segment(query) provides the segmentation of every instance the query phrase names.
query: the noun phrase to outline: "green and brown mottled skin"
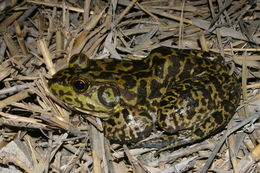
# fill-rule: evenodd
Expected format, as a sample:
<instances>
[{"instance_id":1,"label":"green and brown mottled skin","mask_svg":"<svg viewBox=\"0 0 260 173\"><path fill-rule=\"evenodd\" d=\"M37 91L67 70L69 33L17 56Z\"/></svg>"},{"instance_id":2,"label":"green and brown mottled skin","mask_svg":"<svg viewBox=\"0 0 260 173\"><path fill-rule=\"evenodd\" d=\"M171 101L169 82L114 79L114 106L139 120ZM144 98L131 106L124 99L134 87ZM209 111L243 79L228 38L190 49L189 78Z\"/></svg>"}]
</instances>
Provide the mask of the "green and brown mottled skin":
<instances>
[{"instance_id":1,"label":"green and brown mottled skin","mask_svg":"<svg viewBox=\"0 0 260 173\"><path fill-rule=\"evenodd\" d=\"M155 139L145 143L144 146L153 147L164 147L168 145L175 146L191 143L204 138L212 134L226 125L233 115L238 105L240 97L240 84L234 75L229 75L229 69L223 64L223 59L219 54L211 52L205 52L197 50L183 50L166 47L160 47L155 49L145 58L141 60L119 60L113 59L91 60L82 54L78 54L73 56L70 61L69 67L56 73L49 82L49 89L55 96L67 104L72 106L77 109L83 110L89 114L103 118L105 136L113 142L126 144L137 142L144 139L151 134L151 131L156 127L165 131L168 134L159 139Z\"/></svg>"}]
</instances>

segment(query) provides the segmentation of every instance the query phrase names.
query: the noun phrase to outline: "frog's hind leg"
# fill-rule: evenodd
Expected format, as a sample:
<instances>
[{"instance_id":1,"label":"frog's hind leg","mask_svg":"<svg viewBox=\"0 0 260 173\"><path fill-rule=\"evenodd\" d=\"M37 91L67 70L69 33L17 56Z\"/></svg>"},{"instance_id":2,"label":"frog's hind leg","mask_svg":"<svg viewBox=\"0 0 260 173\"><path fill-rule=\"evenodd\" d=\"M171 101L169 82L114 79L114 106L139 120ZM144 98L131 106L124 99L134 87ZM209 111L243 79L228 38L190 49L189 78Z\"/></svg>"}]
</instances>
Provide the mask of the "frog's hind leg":
<instances>
[{"instance_id":1,"label":"frog's hind leg","mask_svg":"<svg viewBox=\"0 0 260 173\"><path fill-rule=\"evenodd\" d=\"M232 117L236 109L240 96L240 86L234 77L227 74L217 75L214 74L185 80L172 86L161 100L158 112L158 118L157 120L159 127L169 134L162 137L143 142L139 146L160 148L165 147L175 147L195 142L209 136L224 127Z\"/></svg>"}]
</instances>

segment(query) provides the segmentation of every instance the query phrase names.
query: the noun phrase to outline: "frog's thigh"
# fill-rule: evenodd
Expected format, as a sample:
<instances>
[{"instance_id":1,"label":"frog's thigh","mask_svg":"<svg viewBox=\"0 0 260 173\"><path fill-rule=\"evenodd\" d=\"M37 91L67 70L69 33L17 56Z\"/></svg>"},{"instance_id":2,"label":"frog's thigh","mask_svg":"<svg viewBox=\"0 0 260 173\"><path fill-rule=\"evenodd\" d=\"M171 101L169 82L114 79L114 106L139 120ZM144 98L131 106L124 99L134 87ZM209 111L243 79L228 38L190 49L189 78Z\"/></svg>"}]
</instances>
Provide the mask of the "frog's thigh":
<instances>
[{"instance_id":1,"label":"frog's thigh","mask_svg":"<svg viewBox=\"0 0 260 173\"><path fill-rule=\"evenodd\" d=\"M182 82L171 87L162 99L160 104L158 118L158 123L161 128L165 131L169 133L173 133L178 132L182 138L187 137L198 139L203 138L213 132L221 126L226 123L229 116L223 112L222 99L220 95L221 91L215 87L215 83L211 80L215 79L205 78L193 79L189 79Z\"/></svg>"},{"instance_id":2,"label":"frog's thigh","mask_svg":"<svg viewBox=\"0 0 260 173\"><path fill-rule=\"evenodd\" d=\"M123 110L115 114L103 123L105 136L111 141L117 143L124 143L122 144L137 142L145 138L150 135L153 125L152 117L146 112L148 111L133 111L129 109L123 109Z\"/></svg>"}]
</instances>

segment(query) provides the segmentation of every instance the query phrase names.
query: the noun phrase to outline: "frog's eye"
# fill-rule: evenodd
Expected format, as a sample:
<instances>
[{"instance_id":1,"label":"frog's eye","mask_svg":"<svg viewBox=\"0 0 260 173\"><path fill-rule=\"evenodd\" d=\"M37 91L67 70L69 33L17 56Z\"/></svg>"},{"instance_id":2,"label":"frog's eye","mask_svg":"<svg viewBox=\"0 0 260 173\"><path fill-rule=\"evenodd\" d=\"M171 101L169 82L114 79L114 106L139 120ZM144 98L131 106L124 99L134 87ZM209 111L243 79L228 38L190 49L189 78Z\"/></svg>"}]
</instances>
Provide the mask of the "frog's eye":
<instances>
[{"instance_id":1,"label":"frog's eye","mask_svg":"<svg viewBox=\"0 0 260 173\"><path fill-rule=\"evenodd\" d=\"M73 80L72 83L74 89L79 92L83 92L88 89L89 85L89 82L85 80L79 79L81 80Z\"/></svg>"}]
</instances>

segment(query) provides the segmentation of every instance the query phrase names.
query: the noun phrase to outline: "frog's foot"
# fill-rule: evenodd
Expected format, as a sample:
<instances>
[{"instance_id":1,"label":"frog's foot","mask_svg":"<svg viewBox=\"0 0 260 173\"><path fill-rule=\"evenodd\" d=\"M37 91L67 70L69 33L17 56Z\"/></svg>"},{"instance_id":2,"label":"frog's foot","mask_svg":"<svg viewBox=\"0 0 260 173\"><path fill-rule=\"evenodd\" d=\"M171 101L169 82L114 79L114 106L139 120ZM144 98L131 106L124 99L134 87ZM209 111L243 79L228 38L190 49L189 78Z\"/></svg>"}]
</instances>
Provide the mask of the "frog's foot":
<instances>
[{"instance_id":1,"label":"frog's foot","mask_svg":"<svg viewBox=\"0 0 260 173\"><path fill-rule=\"evenodd\" d=\"M103 123L104 127L104 133L107 138L112 142L116 143L127 144L137 142L144 139L148 136L149 136L153 127L153 122L152 118L149 113L146 112L148 111L143 111L131 110L129 107L128 109L124 109L119 112L118 112L111 117Z\"/></svg>"},{"instance_id":2,"label":"frog's foot","mask_svg":"<svg viewBox=\"0 0 260 173\"><path fill-rule=\"evenodd\" d=\"M175 134L173 135L169 135L151 139L142 141L136 144L135 144L133 148L138 148L142 147L147 148L156 148L157 150L154 154L155 158L156 157L158 156L160 152L171 149L173 149L189 144L193 143L202 138L198 137L192 137L189 135L179 134Z\"/></svg>"},{"instance_id":3,"label":"frog's foot","mask_svg":"<svg viewBox=\"0 0 260 173\"><path fill-rule=\"evenodd\" d=\"M194 142L196 140L189 137L191 136L181 136L176 134L174 135L163 135L165 136L150 139L141 141L135 144L134 147L134 148L138 147L151 148L157 148L160 150L164 150L177 147L180 146L190 143Z\"/></svg>"}]
</instances>

